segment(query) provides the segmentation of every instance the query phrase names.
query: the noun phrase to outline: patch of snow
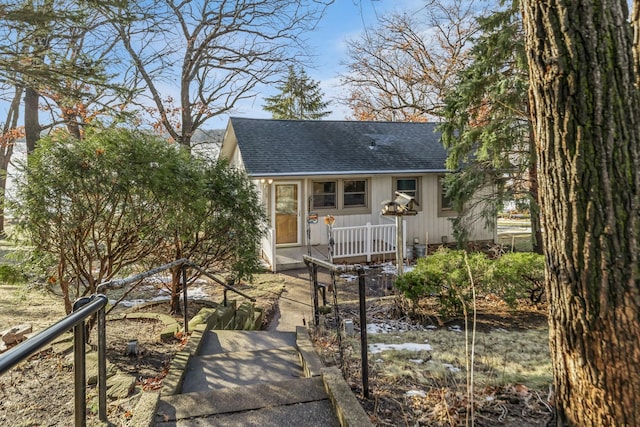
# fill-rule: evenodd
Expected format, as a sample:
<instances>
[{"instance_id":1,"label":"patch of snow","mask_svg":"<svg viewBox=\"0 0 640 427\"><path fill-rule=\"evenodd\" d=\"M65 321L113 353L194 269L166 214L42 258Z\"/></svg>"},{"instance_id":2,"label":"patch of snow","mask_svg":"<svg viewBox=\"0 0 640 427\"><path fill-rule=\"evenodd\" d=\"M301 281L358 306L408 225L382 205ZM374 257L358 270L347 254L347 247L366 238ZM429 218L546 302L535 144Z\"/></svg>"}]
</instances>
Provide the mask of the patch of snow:
<instances>
[{"instance_id":1,"label":"patch of snow","mask_svg":"<svg viewBox=\"0 0 640 427\"><path fill-rule=\"evenodd\" d=\"M426 392L422 390L410 390L405 393L405 396L410 397L426 397Z\"/></svg>"},{"instance_id":2,"label":"patch of snow","mask_svg":"<svg viewBox=\"0 0 640 427\"><path fill-rule=\"evenodd\" d=\"M126 307L132 307L143 304L147 302L154 302L170 300L170 295L161 295L152 298L144 299L140 299L126 300L120 301L119 305ZM109 300L110 304L116 304L117 300Z\"/></svg>"},{"instance_id":3,"label":"patch of snow","mask_svg":"<svg viewBox=\"0 0 640 427\"><path fill-rule=\"evenodd\" d=\"M404 350L417 352L418 351L432 351L432 346L428 344L409 343L397 344L387 344L377 343L375 344L369 344L369 350L372 354L376 354L384 351L393 350Z\"/></svg>"},{"instance_id":4,"label":"patch of snow","mask_svg":"<svg viewBox=\"0 0 640 427\"><path fill-rule=\"evenodd\" d=\"M339 277L343 279L348 282L353 282L357 280L358 280L358 276L349 274L341 274Z\"/></svg>"},{"instance_id":5,"label":"patch of snow","mask_svg":"<svg viewBox=\"0 0 640 427\"><path fill-rule=\"evenodd\" d=\"M188 299L204 299L210 296L204 291L205 290L201 287L197 287L195 288L188 288L187 293L188 291Z\"/></svg>"},{"instance_id":6,"label":"patch of snow","mask_svg":"<svg viewBox=\"0 0 640 427\"><path fill-rule=\"evenodd\" d=\"M457 325L453 325L455 326L450 326L448 329L453 332L462 332L461 326Z\"/></svg>"},{"instance_id":7,"label":"patch of snow","mask_svg":"<svg viewBox=\"0 0 640 427\"><path fill-rule=\"evenodd\" d=\"M409 359L409 362L416 364L423 364L424 362L424 360L422 359Z\"/></svg>"},{"instance_id":8,"label":"patch of snow","mask_svg":"<svg viewBox=\"0 0 640 427\"><path fill-rule=\"evenodd\" d=\"M166 289L157 289L158 295L154 297L143 299L122 300L119 304L124 307L133 307L148 302L154 302L165 301L170 300L170 291ZM204 291L202 287L198 287L194 288L188 289L188 300L197 299L206 299L209 295ZM117 300L113 299L109 300L110 304L116 304ZM182 292L180 298L182 301Z\"/></svg>"},{"instance_id":9,"label":"patch of snow","mask_svg":"<svg viewBox=\"0 0 640 427\"><path fill-rule=\"evenodd\" d=\"M450 364L443 364L443 368L444 367L450 371L454 373L460 372L461 371L460 368L458 368Z\"/></svg>"},{"instance_id":10,"label":"patch of snow","mask_svg":"<svg viewBox=\"0 0 640 427\"><path fill-rule=\"evenodd\" d=\"M430 325L426 326L426 329L429 330L437 330L438 328L437 326L433 325Z\"/></svg>"},{"instance_id":11,"label":"patch of snow","mask_svg":"<svg viewBox=\"0 0 640 427\"><path fill-rule=\"evenodd\" d=\"M418 324L413 324L406 322L393 320L389 319L383 323L371 323L367 324L367 334L378 334L401 333L412 331L423 331L429 328Z\"/></svg>"}]
</instances>

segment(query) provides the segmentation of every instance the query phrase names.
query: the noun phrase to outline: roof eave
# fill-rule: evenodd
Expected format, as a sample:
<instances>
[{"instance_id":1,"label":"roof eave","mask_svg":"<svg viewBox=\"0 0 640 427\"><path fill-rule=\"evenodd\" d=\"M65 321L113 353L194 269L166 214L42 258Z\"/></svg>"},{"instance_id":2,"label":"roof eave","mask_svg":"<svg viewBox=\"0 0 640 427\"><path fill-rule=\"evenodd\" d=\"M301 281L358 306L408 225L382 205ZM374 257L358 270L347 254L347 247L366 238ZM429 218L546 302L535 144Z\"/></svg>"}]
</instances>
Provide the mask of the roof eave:
<instances>
[{"instance_id":1,"label":"roof eave","mask_svg":"<svg viewBox=\"0 0 640 427\"><path fill-rule=\"evenodd\" d=\"M431 169L409 170L404 169L400 170L386 170L382 171L378 170L370 171L309 171L297 172L275 173L255 173L247 172L248 176L259 179L262 178L287 177L321 176L357 175L385 175L410 174L433 173L449 173L453 171L446 169Z\"/></svg>"}]
</instances>

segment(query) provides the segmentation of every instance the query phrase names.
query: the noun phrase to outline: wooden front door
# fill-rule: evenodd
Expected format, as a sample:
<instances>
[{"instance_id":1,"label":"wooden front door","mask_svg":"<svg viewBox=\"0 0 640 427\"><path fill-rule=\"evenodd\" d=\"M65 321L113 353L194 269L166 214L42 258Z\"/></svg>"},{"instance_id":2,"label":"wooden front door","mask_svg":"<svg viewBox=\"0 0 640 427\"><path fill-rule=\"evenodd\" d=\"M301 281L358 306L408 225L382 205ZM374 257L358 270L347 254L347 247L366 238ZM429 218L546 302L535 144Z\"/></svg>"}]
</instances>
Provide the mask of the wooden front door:
<instances>
[{"instance_id":1,"label":"wooden front door","mask_svg":"<svg viewBox=\"0 0 640 427\"><path fill-rule=\"evenodd\" d=\"M299 211L300 207L299 198L299 184L295 183L283 183L281 184L275 184L275 202L276 244L299 244Z\"/></svg>"}]
</instances>

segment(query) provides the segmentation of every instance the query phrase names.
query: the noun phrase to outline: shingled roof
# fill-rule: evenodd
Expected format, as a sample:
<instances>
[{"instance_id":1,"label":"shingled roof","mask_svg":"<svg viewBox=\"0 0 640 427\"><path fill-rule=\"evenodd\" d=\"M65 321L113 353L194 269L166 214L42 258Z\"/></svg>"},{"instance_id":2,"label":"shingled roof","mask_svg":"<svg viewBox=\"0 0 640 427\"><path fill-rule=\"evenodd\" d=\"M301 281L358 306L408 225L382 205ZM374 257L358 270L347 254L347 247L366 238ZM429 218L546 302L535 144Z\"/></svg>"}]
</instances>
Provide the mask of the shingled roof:
<instances>
[{"instance_id":1,"label":"shingled roof","mask_svg":"<svg viewBox=\"0 0 640 427\"><path fill-rule=\"evenodd\" d=\"M375 122L353 121L324 121L254 119L234 117L230 119L247 172L250 176L284 176L358 174L419 173L445 171L446 152L440 140L440 134L435 131L437 123Z\"/></svg>"}]
</instances>

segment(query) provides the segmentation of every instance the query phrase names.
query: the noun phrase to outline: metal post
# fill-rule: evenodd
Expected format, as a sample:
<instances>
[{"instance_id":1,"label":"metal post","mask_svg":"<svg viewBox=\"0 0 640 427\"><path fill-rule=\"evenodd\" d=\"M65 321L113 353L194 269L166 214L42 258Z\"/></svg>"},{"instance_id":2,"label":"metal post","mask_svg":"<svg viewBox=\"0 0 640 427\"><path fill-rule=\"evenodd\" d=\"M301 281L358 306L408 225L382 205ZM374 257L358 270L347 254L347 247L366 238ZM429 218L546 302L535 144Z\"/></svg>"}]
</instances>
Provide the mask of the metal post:
<instances>
[{"instance_id":1,"label":"metal post","mask_svg":"<svg viewBox=\"0 0 640 427\"><path fill-rule=\"evenodd\" d=\"M183 298L184 326L184 331L186 335L189 332L188 327L188 310L187 279L187 264L183 264L181 269L182 273Z\"/></svg>"},{"instance_id":2,"label":"metal post","mask_svg":"<svg viewBox=\"0 0 640 427\"><path fill-rule=\"evenodd\" d=\"M74 355L74 418L76 427L82 426L86 426L86 362L85 358L86 334L85 328L86 326L84 318L73 327L74 343L73 349ZM84 297L75 301L72 308L74 312L89 303L92 298L88 297Z\"/></svg>"},{"instance_id":3,"label":"metal post","mask_svg":"<svg viewBox=\"0 0 640 427\"><path fill-rule=\"evenodd\" d=\"M368 381L368 354L367 331L366 326L367 322L366 315L366 279L364 269L360 268L358 271L359 283L360 328L361 344L361 362L363 390L363 398L369 398Z\"/></svg>"},{"instance_id":4,"label":"metal post","mask_svg":"<svg viewBox=\"0 0 640 427\"><path fill-rule=\"evenodd\" d=\"M98 391L99 413L99 417L100 421L107 422L107 400L106 396L107 382L106 355L106 320L105 309L103 306L97 313L97 317L98 353Z\"/></svg>"},{"instance_id":5,"label":"metal post","mask_svg":"<svg viewBox=\"0 0 640 427\"><path fill-rule=\"evenodd\" d=\"M396 256L397 274L398 276L403 274L404 243L403 238L403 217L400 215L396 215Z\"/></svg>"},{"instance_id":6,"label":"metal post","mask_svg":"<svg viewBox=\"0 0 640 427\"><path fill-rule=\"evenodd\" d=\"M317 267L314 263L313 263L311 267L312 272L313 290L313 300L314 316L315 326L318 327L319 325L319 314L318 291Z\"/></svg>"},{"instance_id":7,"label":"metal post","mask_svg":"<svg viewBox=\"0 0 640 427\"><path fill-rule=\"evenodd\" d=\"M85 350L85 323L84 319L73 328L74 340L74 384L75 388L74 399L74 413L75 427L86 426L86 395Z\"/></svg>"}]
</instances>

